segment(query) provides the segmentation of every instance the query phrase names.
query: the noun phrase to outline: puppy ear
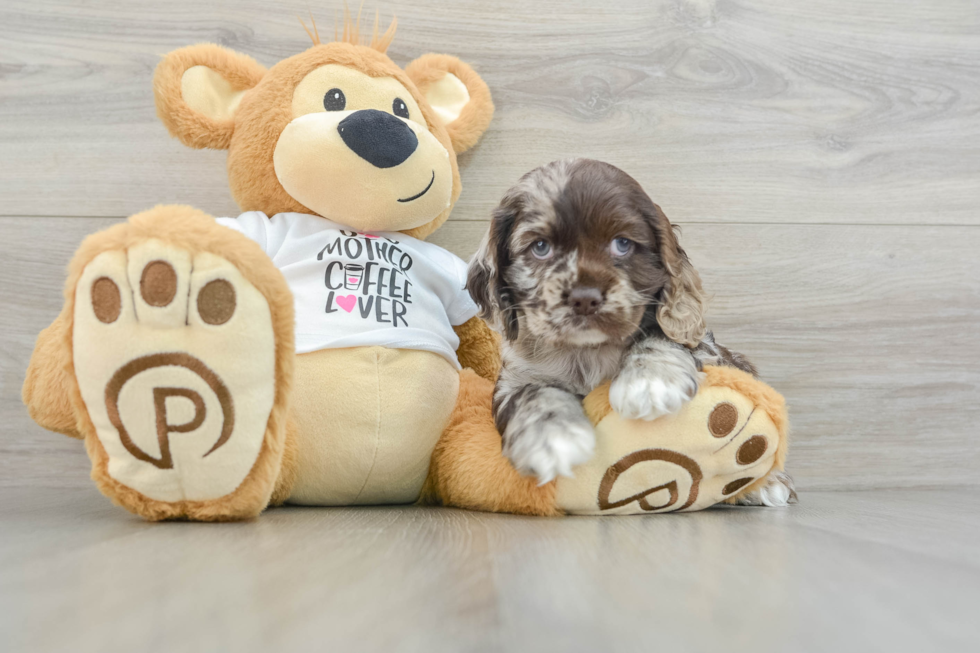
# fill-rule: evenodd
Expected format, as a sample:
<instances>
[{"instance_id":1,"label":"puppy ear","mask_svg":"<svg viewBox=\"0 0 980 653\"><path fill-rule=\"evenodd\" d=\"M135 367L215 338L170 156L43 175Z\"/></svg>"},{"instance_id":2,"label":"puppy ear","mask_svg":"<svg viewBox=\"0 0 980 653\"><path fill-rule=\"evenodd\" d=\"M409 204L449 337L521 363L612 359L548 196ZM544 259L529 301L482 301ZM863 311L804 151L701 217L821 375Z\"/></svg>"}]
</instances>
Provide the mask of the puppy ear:
<instances>
[{"instance_id":1,"label":"puppy ear","mask_svg":"<svg viewBox=\"0 0 980 653\"><path fill-rule=\"evenodd\" d=\"M651 201L652 211L650 219L658 241L659 251L662 263L668 274L668 280L661 293L661 304L657 311L657 320L663 332L669 339L692 348L697 346L705 335L704 310L705 298L700 277L683 250L679 245L672 226L659 206Z\"/></svg>"},{"instance_id":2,"label":"puppy ear","mask_svg":"<svg viewBox=\"0 0 980 653\"><path fill-rule=\"evenodd\" d=\"M242 96L260 82L266 69L249 57L213 44L200 44L179 49L167 54L157 67L154 77L154 91L158 115L171 135L193 148L228 149L234 129L234 116Z\"/></svg>"},{"instance_id":3,"label":"puppy ear","mask_svg":"<svg viewBox=\"0 0 980 653\"><path fill-rule=\"evenodd\" d=\"M518 334L518 308L504 279L504 273L511 262L509 247L509 239L518 212L518 199L513 197L506 197L494 212L490 227L478 250L470 262L466 288L481 310L481 317L496 328L501 329L508 340L514 340Z\"/></svg>"},{"instance_id":4,"label":"puppy ear","mask_svg":"<svg viewBox=\"0 0 980 653\"><path fill-rule=\"evenodd\" d=\"M410 77L448 131L455 152L459 154L473 147L491 123L494 108L489 90L486 84L472 68L455 57L437 54L426 54L411 62L405 69L406 74Z\"/></svg>"}]
</instances>

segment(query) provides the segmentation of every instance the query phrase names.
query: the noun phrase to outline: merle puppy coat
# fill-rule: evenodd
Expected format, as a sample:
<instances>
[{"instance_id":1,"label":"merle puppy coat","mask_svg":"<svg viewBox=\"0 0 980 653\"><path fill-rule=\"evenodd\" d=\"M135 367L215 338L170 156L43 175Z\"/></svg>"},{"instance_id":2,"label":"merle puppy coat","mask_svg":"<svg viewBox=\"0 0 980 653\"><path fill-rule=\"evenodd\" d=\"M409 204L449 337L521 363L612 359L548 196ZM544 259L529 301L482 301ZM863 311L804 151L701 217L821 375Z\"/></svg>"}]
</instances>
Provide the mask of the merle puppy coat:
<instances>
[{"instance_id":1,"label":"merle puppy coat","mask_svg":"<svg viewBox=\"0 0 980 653\"><path fill-rule=\"evenodd\" d=\"M749 361L717 344L703 323L704 295L699 276L679 243L669 220L632 177L612 165L588 159L557 161L529 172L506 194L494 212L491 227L470 265L467 288L482 310L482 316L503 334L502 367L493 398L494 419L503 439L503 452L521 473L537 476L543 484L590 458L594 448L594 430L582 410L581 399L604 380L611 379L610 404L623 417L649 420L677 411L697 393L703 364L727 364L755 373Z\"/></svg>"}]
</instances>

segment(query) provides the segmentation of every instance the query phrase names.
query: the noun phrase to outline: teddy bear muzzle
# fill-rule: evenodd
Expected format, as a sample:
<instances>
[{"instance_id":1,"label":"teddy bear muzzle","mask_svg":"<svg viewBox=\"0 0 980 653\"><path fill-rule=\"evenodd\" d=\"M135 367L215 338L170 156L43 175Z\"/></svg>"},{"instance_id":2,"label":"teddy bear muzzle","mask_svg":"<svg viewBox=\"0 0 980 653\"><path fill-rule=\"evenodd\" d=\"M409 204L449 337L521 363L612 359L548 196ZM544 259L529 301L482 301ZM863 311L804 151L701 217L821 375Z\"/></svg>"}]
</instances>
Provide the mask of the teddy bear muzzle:
<instances>
[{"instance_id":1,"label":"teddy bear muzzle","mask_svg":"<svg viewBox=\"0 0 980 653\"><path fill-rule=\"evenodd\" d=\"M401 231L424 225L450 208L453 176L449 152L422 124L375 109L361 109L353 111L336 111L305 114L293 119L280 134L273 155L275 173L281 185L288 194L316 214L359 231Z\"/></svg>"}]
</instances>

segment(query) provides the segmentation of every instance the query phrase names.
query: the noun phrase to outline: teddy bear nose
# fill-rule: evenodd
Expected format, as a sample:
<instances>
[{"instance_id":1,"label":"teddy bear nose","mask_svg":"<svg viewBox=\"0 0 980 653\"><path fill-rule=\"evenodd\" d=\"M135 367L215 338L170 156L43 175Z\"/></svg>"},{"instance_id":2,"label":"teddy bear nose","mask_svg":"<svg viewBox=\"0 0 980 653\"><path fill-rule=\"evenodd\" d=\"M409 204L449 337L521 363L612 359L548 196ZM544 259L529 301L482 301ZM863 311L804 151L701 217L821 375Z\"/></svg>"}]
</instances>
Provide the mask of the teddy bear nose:
<instances>
[{"instance_id":1,"label":"teddy bear nose","mask_svg":"<svg viewBox=\"0 0 980 653\"><path fill-rule=\"evenodd\" d=\"M378 168L388 168L396 166L407 160L418 147L418 139L408 124L391 114L376 109L366 109L356 111L341 121L337 128L344 143L359 156Z\"/></svg>"}]
</instances>

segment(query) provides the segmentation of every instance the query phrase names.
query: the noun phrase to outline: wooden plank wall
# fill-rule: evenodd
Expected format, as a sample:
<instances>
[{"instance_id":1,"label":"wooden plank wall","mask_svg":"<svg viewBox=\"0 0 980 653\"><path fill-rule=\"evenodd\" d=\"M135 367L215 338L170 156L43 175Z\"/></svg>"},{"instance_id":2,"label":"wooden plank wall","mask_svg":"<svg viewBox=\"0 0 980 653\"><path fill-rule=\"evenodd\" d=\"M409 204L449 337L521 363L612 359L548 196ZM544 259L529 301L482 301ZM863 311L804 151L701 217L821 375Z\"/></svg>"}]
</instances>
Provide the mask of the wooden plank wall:
<instances>
[{"instance_id":1,"label":"wooden plank wall","mask_svg":"<svg viewBox=\"0 0 980 653\"><path fill-rule=\"evenodd\" d=\"M457 54L480 70L494 94L498 112L482 144L460 159L464 190L451 221L432 239L465 257L472 253L498 197L524 172L551 159L579 155L605 159L631 172L684 230L682 240L714 297L710 318L720 340L752 356L768 381L787 395L794 420L790 467L803 488L853 488L974 484L980 463L980 342L980 219L980 6L977 2L909 3L875 0L718 1L414 0L377 3L384 16L397 15L400 29L389 54L401 65L431 49ZM0 6L0 463L2 485L73 486L90 482L82 445L32 425L19 401L19 389L35 335L58 313L64 266L83 236L156 203L185 202L219 215L237 214L226 185L223 153L188 150L169 138L155 117L150 80L159 55L183 45L210 40L249 54L267 66L309 45L296 16L307 14L308 2L173 0L169 2L6 0ZM336 1L312 8L322 31L332 33Z\"/></svg>"}]
</instances>

